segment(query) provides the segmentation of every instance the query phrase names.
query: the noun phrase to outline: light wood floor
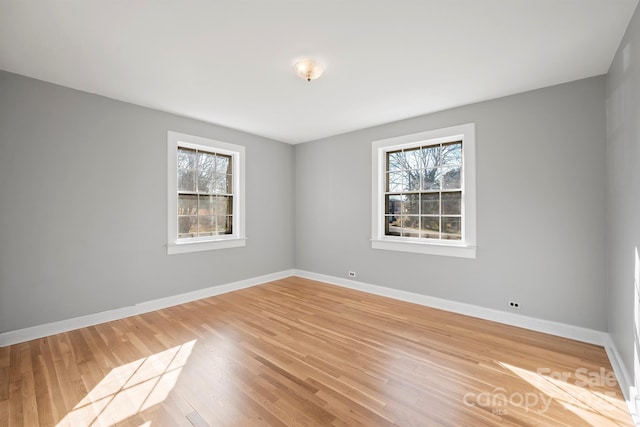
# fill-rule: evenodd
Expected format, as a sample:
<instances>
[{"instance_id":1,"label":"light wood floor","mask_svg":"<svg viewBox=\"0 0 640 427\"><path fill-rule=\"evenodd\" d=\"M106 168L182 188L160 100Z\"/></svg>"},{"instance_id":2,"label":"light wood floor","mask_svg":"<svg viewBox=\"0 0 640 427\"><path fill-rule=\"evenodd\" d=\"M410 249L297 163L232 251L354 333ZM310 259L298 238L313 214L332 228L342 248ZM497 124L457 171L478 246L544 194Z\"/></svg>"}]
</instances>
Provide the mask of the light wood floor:
<instances>
[{"instance_id":1,"label":"light wood floor","mask_svg":"<svg viewBox=\"0 0 640 427\"><path fill-rule=\"evenodd\" d=\"M70 425L167 426L352 426L458 426L509 425L582 426L631 425L631 419L603 348L297 278L291 278L179 306L0 349L0 426Z\"/></svg>"}]
</instances>

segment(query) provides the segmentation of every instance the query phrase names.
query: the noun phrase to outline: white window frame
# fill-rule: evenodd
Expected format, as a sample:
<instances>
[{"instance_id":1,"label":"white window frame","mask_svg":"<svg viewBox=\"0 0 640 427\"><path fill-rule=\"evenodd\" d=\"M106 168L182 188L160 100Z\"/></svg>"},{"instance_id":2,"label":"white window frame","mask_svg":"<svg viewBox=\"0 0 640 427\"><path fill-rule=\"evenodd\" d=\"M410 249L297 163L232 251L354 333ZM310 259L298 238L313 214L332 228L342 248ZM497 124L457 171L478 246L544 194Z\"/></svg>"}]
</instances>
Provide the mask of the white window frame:
<instances>
[{"instance_id":1,"label":"white window frame","mask_svg":"<svg viewBox=\"0 0 640 427\"><path fill-rule=\"evenodd\" d=\"M167 141L168 189L168 230L167 251L168 255L185 253L246 246L245 224L245 147L202 137L172 131L168 131ZM233 199L232 234L192 238L178 239L178 200L177 177L177 153L178 147L204 150L231 156L232 160L232 189Z\"/></svg>"},{"instance_id":2,"label":"white window frame","mask_svg":"<svg viewBox=\"0 0 640 427\"><path fill-rule=\"evenodd\" d=\"M476 182L475 123L466 124L384 139L372 142L372 233L371 242L372 248L377 249L408 252L475 259L477 246L476 235ZM407 237L385 235L384 210L386 152L423 145L458 141L462 140L462 240L431 240Z\"/></svg>"}]
</instances>

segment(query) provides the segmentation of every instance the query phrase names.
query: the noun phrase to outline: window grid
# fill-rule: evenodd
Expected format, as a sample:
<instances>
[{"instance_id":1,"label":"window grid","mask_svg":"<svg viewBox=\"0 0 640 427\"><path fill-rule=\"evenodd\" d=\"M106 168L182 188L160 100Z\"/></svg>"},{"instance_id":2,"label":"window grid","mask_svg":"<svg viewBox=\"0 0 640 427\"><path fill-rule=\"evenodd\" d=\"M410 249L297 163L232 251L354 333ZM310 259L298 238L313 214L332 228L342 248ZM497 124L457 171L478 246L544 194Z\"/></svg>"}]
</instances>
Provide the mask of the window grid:
<instances>
[{"instance_id":1,"label":"window grid","mask_svg":"<svg viewBox=\"0 0 640 427\"><path fill-rule=\"evenodd\" d=\"M178 211L178 239L233 234L233 193L232 156L195 148L178 147L177 151Z\"/></svg>"},{"instance_id":2,"label":"window grid","mask_svg":"<svg viewBox=\"0 0 640 427\"><path fill-rule=\"evenodd\" d=\"M463 189L462 164L462 140L410 147L386 152L385 183L385 235L432 240L462 240L462 193Z\"/></svg>"}]
</instances>

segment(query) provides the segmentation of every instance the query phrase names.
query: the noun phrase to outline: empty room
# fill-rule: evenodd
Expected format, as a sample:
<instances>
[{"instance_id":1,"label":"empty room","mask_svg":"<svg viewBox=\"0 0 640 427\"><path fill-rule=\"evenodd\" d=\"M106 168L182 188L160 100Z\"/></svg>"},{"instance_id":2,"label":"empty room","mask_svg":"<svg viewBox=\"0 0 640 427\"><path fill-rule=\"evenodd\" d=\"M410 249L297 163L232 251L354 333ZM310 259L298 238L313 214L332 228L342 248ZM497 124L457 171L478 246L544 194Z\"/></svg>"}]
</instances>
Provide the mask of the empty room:
<instances>
[{"instance_id":1,"label":"empty room","mask_svg":"<svg viewBox=\"0 0 640 427\"><path fill-rule=\"evenodd\" d=\"M0 0L0 426L626 426L639 425L640 347L640 15L638 0L412 0L390 1L286 0Z\"/></svg>"}]
</instances>

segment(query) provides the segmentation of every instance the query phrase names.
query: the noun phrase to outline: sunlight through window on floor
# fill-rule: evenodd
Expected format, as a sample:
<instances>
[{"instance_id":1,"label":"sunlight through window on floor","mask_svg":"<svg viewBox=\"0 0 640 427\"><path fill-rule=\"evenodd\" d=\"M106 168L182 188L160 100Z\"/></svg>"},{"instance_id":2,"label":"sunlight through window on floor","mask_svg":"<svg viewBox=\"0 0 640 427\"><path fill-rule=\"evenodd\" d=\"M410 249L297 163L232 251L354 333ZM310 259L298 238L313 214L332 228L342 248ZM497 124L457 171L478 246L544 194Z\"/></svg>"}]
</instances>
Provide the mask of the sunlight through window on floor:
<instances>
[{"instance_id":1,"label":"sunlight through window on floor","mask_svg":"<svg viewBox=\"0 0 640 427\"><path fill-rule=\"evenodd\" d=\"M123 365L113 369L57 424L57 427L83 425L87 426L98 425L113 425L164 401L175 385L181 372L191 353L196 340L184 344ZM142 425L147 427L152 424L148 422Z\"/></svg>"},{"instance_id":2,"label":"sunlight through window on floor","mask_svg":"<svg viewBox=\"0 0 640 427\"><path fill-rule=\"evenodd\" d=\"M570 411L590 425L608 425L614 422L628 423L628 412L625 400L619 392L613 390L618 385L613 372L602 368L596 371L590 371L585 368L578 368L570 372L557 372L547 369L532 371L502 362L497 362L539 390L540 396L539 401L560 405L566 410ZM524 408L530 410L540 410L540 408Z\"/></svg>"}]
</instances>

